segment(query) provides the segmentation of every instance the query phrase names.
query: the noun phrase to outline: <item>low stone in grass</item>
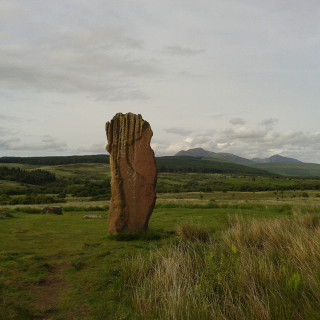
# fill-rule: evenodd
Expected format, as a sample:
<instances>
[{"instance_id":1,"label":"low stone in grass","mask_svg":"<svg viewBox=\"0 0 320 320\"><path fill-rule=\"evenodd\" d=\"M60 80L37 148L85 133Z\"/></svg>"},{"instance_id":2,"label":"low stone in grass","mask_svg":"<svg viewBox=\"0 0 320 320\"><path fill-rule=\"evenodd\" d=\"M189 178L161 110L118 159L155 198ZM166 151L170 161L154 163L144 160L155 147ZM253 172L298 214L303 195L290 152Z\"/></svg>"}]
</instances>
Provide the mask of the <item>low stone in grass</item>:
<instances>
[{"instance_id":1,"label":"low stone in grass","mask_svg":"<svg viewBox=\"0 0 320 320\"><path fill-rule=\"evenodd\" d=\"M45 207L42 209L42 213L45 214L49 214L62 215L62 207L57 206L53 206L51 207Z\"/></svg>"},{"instance_id":2,"label":"low stone in grass","mask_svg":"<svg viewBox=\"0 0 320 320\"><path fill-rule=\"evenodd\" d=\"M0 219L12 218L14 216L9 213L5 212L0 212Z\"/></svg>"},{"instance_id":3,"label":"low stone in grass","mask_svg":"<svg viewBox=\"0 0 320 320\"><path fill-rule=\"evenodd\" d=\"M102 219L103 218L102 215L87 215L83 216L83 219Z\"/></svg>"}]
</instances>

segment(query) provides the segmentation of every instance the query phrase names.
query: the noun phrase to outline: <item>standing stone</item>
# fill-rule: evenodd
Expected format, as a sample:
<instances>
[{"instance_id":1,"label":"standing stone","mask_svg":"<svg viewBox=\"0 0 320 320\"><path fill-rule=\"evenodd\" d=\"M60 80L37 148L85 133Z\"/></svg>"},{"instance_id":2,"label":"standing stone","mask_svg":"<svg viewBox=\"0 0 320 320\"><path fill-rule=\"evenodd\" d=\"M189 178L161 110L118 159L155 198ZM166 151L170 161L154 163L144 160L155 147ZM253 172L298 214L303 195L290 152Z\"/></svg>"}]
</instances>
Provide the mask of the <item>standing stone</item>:
<instances>
[{"instance_id":1,"label":"standing stone","mask_svg":"<svg viewBox=\"0 0 320 320\"><path fill-rule=\"evenodd\" d=\"M123 114L118 112L111 121L106 123L106 129L108 144L106 148L110 155L111 179L111 191L112 195L109 212L108 223L108 230L110 234L116 234L120 232L139 232L147 229L149 220L155 205L156 197L155 189L157 178L157 170L153 151L150 146L150 143L153 133L148 122L144 120L141 115L136 115L131 113Z\"/></svg>"}]
</instances>

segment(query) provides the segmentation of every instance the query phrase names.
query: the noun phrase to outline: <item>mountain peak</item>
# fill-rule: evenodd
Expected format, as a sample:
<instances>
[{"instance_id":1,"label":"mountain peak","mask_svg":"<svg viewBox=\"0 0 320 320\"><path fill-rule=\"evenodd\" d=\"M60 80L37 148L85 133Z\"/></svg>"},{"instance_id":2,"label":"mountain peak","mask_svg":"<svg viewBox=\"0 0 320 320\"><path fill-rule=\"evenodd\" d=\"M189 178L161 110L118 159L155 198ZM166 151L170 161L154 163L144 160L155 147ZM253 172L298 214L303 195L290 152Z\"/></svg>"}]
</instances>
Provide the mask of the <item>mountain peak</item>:
<instances>
[{"instance_id":1,"label":"mountain peak","mask_svg":"<svg viewBox=\"0 0 320 320\"><path fill-rule=\"evenodd\" d=\"M202 148L191 148L193 149L186 150L182 150L175 154L175 156L183 156L200 157L208 157L208 155L210 152L205 150Z\"/></svg>"},{"instance_id":2,"label":"mountain peak","mask_svg":"<svg viewBox=\"0 0 320 320\"><path fill-rule=\"evenodd\" d=\"M245 165L253 164L254 162L248 159L243 158L233 154L227 153L218 153L210 151L208 151L202 148L195 148L187 150L182 150L175 154L175 156L186 156L195 157L212 158L216 160L223 161L224 161Z\"/></svg>"},{"instance_id":3,"label":"mountain peak","mask_svg":"<svg viewBox=\"0 0 320 320\"><path fill-rule=\"evenodd\" d=\"M250 160L230 153L218 153L206 150L200 147L198 148L194 148L187 150L182 150L175 154L175 156L186 156L204 158L213 158L217 160L231 162L244 165L251 165L257 163L302 163L298 160L293 158L286 157L276 154L268 158L263 159L259 158L255 158Z\"/></svg>"},{"instance_id":4,"label":"mountain peak","mask_svg":"<svg viewBox=\"0 0 320 320\"><path fill-rule=\"evenodd\" d=\"M261 163L300 163L302 162L296 159L282 156L278 154L277 154L268 158L262 159L258 158L252 159L254 162Z\"/></svg>"}]
</instances>

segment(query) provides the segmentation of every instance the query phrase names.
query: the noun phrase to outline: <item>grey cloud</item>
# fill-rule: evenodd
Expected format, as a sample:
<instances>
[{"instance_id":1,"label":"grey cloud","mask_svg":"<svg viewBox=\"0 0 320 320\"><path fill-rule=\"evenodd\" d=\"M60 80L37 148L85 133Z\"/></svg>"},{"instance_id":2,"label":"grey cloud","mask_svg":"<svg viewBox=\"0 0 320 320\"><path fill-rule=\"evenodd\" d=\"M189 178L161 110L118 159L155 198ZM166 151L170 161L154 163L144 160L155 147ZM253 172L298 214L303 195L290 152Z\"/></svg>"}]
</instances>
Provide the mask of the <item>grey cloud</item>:
<instances>
[{"instance_id":1,"label":"grey cloud","mask_svg":"<svg viewBox=\"0 0 320 320\"><path fill-rule=\"evenodd\" d=\"M278 119L273 118L269 118L267 119L266 119L261 122L260 121L260 125L267 127L269 130L269 128L273 128L276 123L278 123Z\"/></svg>"},{"instance_id":2,"label":"grey cloud","mask_svg":"<svg viewBox=\"0 0 320 320\"><path fill-rule=\"evenodd\" d=\"M247 122L243 119L241 118L234 118L229 121L229 122L234 125L243 125Z\"/></svg>"},{"instance_id":3,"label":"grey cloud","mask_svg":"<svg viewBox=\"0 0 320 320\"><path fill-rule=\"evenodd\" d=\"M241 128L232 129L234 128L227 129L222 132L222 135L219 142L227 142L231 140L255 140L260 139L264 137L266 133L264 130L248 128L244 127L239 127Z\"/></svg>"},{"instance_id":4,"label":"grey cloud","mask_svg":"<svg viewBox=\"0 0 320 320\"><path fill-rule=\"evenodd\" d=\"M201 54L205 52L205 50L201 49L197 49L199 50L184 47L178 46L168 46L164 47L164 52L167 54L172 55L187 56L185 57L195 56Z\"/></svg>"},{"instance_id":5,"label":"grey cloud","mask_svg":"<svg viewBox=\"0 0 320 320\"><path fill-rule=\"evenodd\" d=\"M100 142L102 143L93 144L87 147L83 147L75 149L76 153L95 153L101 154L106 153L106 142Z\"/></svg>"},{"instance_id":6,"label":"grey cloud","mask_svg":"<svg viewBox=\"0 0 320 320\"><path fill-rule=\"evenodd\" d=\"M191 133L195 131L194 130L183 128L178 127L174 127L170 128L164 129L164 132L168 133L173 134L184 136L191 134Z\"/></svg>"},{"instance_id":7,"label":"grey cloud","mask_svg":"<svg viewBox=\"0 0 320 320\"><path fill-rule=\"evenodd\" d=\"M50 136L44 136L40 141L36 142L32 141L32 142L23 141L19 138L15 138L1 139L0 144L2 151L33 151L38 152L36 151L55 152L62 152L67 150L67 144L54 138Z\"/></svg>"},{"instance_id":8,"label":"grey cloud","mask_svg":"<svg viewBox=\"0 0 320 320\"><path fill-rule=\"evenodd\" d=\"M143 40L135 39L127 35L124 29L120 27L89 27L80 29L81 32L69 31L59 35L50 37L50 39L39 39L38 44L42 47L44 42L47 48L55 49L65 45L68 48L72 47L72 48L84 51L89 51L93 50L97 52L119 48L142 49L144 45Z\"/></svg>"},{"instance_id":9,"label":"grey cloud","mask_svg":"<svg viewBox=\"0 0 320 320\"><path fill-rule=\"evenodd\" d=\"M113 101L124 100L137 100L146 99L147 95L136 85L139 78L152 77L160 73L154 62L140 54L134 54L132 50L142 49L142 42L131 38L121 29L114 28L102 30L94 28L83 32L79 31L71 34L61 34L57 37L42 39L37 42L31 42L26 45L1 45L0 50L0 83L3 88L25 90L52 91L66 93L84 92L93 94L100 99L105 99ZM122 50L124 46L126 50Z\"/></svg>"},{"instance_id":10,"label":"grey cloud","mask_svg":"<svg viewBox=\"0 0 320 320\"><path fill-rule=\"evenodd\" d=\"M210 115L210 117L214 119L218 119L222 118L227 114L216 114L214 115Z\"/></svg>"},{"instance_id":11,"label":"grey cloud","mask_svg":"<svg viewBox=\"0 0 320 320\"><path fill-rule=\"evenodd\" d=\"M26 15L26 10L22 9L18 4L13 2L14 1L0 1L0 26L4 27L13 22L17 22Z\"/></svg>"},{"instance_id":12,"label":"grey cloud","mask_svg":"<svg viewBox=\"0 0 320 320\"><path fill-rule=\"evenodd\" d=\"M0 114L0 120L4 120L15 121L19 121L22 119L19 117L13 116L2 114ZM1 131L1 127L0 129Z\"/></svg>"},{"instance_id":13,"label":"grey cloud","mask_svg":"<svg viewBox=\"0 0 320 320\"><path fill-rule=\"evenodd\" d=\"M114 88L113 90L106 90L105 89L106 93L96 95L96 99L97 101L102 100L116 101L133 100L147 100L151 98L148 95L141 91L137 90L126 90L128 91L118 89L118 90Z\"/></svg>"},{"instance_id":14,"label":"grey cloud","mask_svg":"<svg viewBox=\"0 0 320 320\"><path fill-rule=\"evenodd\" d=\"M11 128L0 126L0 135L1 137L10 136L10 137L14 135L16 132L14 128ZM1 116L0 118L1 120Z\"/></svg>"}]
</instances>

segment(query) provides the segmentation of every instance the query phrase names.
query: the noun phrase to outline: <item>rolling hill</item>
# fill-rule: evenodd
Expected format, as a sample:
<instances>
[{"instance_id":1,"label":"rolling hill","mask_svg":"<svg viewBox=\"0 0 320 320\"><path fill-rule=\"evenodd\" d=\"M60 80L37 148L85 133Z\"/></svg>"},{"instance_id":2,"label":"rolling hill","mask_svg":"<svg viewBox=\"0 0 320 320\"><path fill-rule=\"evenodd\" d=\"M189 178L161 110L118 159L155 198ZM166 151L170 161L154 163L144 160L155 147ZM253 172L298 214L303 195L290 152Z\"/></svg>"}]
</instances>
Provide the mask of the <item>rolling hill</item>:
<instances>
[{"instance_id":1,"label":"rolling hill","mask_svg":"<svg viewBox=\"0 0 320 320\"><path fill-rule=\"evenodd\" d=\"M246 166L236 163L217 160L212 158L204 159L200 157L184 156L168 156L166 157L156 157L157 168L159 172L180 172L216 173L250 175L269 175L271 174L263 169ZM4 164L14 163L27 165L44 166L50 166L65 165L81 163L98 163L109 164L109 155L86 155L84 156L66 156L44 157L6 157L0 158L0 164L6 165Z\"/></svg>"},{"instance_id":2,"label":"rolling hill","mask_svg":"<svg viewBox=\"0 0 320 320\"><path fill-rule=\"evenodd\" d=\"M272 156L268 158L263 159L257 158L252 159L254 162L259 163L302 163L302 162L298 160L293 158L285 157L282 156L277 154L277 155Z\"/></svg>"},{"instance_id":3,"label":"rolling hill","mask_svg":"<svg viewBox=\"0 0 320 320\"><path fill-rule=\"evenodd\" d=\"M242 165L235 163L210 159L203 159L194 157L182 156L168 156L166 157L157 157L156 159L157 167L159 172L187 172L216 173L231 174L250 175L254 175L269 176L272 174L262 169Z\"/></svg>"},{"instance_id":4,"label":"rolling hill","mask_svg":"<svg viewBox=\"0 0 320 320\"><path fill-rule=\"evenodd\" d=\"M256 168L275 174L288 176L305 177L320 177L320 164L312 163L305 163L293 158L286 157L279 155L275 155L268 158L263 159L257 158L252 159L248 159L241 157L228 153L217 153L205 150L201 148L195 148L184 151L183 149L174 156L180 157L182 156L199 157L204 160L224 161L237 164L241 164L249 167Z\"/></svg>"},{"instance_id":5,"label":"rolling hill","mask_svg":"<svg viewBox=\"0 0 320 320\"><path fill-rule=\"evenodd\" d=\"M320 164L310 163L305 163L301 162L299 163L261 163L253 165L253 167L268 171L268 172L276 174L288 176L303 177L320 177Z\"/></svg>"},{"instance_id":6,"label":"rolling hill","mask_svg":"<svg viewBox=\"0 0 320 320\"><path fill-rule=\"evenodd\" d=\"M159 172L198 172L253 175L268 175L272 174L301 177L320 177L320 164L308 163L303 163L298 160L277 155L269 158L259 162L247 159L228 153L215 153L199 148L179 152L176 156L158 157L156 159L157 165ZM50 166L83 163L98 163L109 164L109 157L106 153L101 155L67 156L33 157L4 157L0 158L0 164L10 164L10 163L39 166Z\"/></svg>"},{"instance_id":7,"label":"rolling hill","mask_svg":"<svg viewBox=\"0 0 320 320\"><path fill-rule=\"evenodd\" d=\"M201 148L193 148L195 149L190 149L186 151L182 150L175 154L176 157L187 156L193 157L208 158L215 158L213 159L219 160L226 161L243 165L249 165L254 163L254 161L228 153L217 153L205 150Z\"/></svg>"}]
</instances>

